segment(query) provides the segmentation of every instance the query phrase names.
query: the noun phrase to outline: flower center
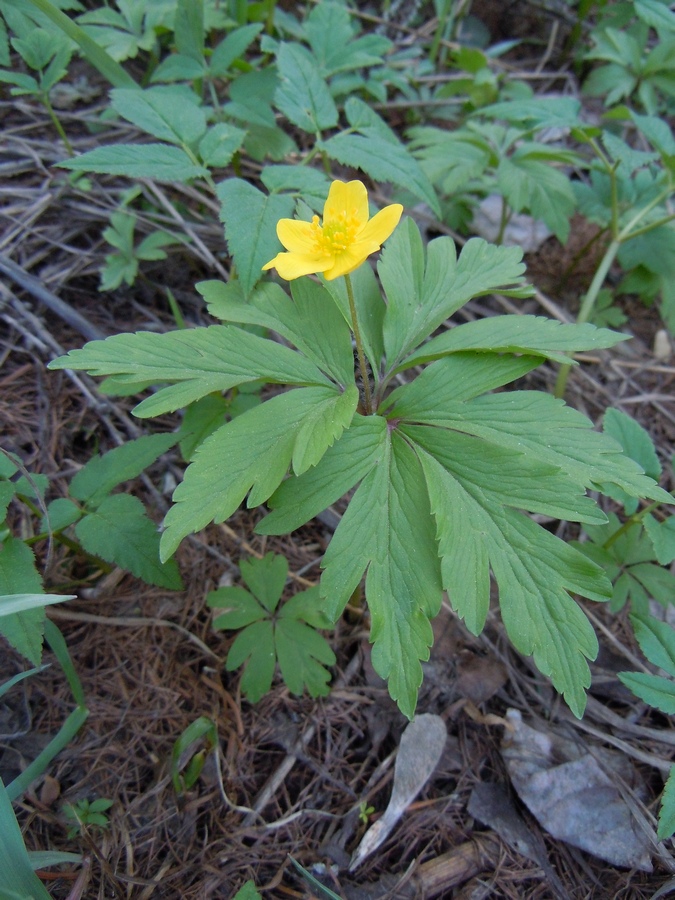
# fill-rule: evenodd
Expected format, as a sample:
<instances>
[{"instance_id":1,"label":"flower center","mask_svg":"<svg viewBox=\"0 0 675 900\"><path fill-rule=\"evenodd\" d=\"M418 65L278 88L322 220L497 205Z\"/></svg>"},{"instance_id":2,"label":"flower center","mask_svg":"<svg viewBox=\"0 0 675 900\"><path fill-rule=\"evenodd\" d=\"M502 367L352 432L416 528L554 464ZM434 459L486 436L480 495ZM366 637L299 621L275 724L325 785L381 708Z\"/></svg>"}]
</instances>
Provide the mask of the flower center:
<instances>
[{"instance_id":1,"label":"flower center","mask_svg":"<svg viewBox=\"0 0 675 900\"><path fill-rule=\"evenodd\" d=\"M345 210L332 214L330 222L321 226L317 214L312 218L312 235L315 245L315 252L321 255L333 255L344 251L355 241L360 225L355 209L350 212Z\"/></svg>"}]
</instances>

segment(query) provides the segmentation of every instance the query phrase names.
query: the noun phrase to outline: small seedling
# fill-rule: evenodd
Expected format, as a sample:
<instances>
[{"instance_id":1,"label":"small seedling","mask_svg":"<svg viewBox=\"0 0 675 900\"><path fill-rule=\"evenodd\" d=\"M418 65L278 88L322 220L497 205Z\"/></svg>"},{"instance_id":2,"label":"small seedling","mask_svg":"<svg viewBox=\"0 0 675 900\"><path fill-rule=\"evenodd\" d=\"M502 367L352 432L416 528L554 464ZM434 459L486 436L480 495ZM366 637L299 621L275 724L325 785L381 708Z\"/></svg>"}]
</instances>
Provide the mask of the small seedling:
<instances>
[{"instance_id":1,"label":"small seedling","mask_svg":"<svg viewBox=\"0 0 675 900\"><path fill-rule=\"evenodd\" d=\"M222 611L216 617L213 624L216 629L242 629L229 650L226 665L229 672L248 662L241 680L241 690L253 703L270 690L277 662L284 681L292 693L301 694L305 686L312 697L327 695L330 673L325 667L335 664L335 655L327 642L315 629L332 627L324 613L320 612L318 586L296 594L277 610L288 574L288 561L284 557L269 552L264 558L241 562L241 576L251 592L239 587L225 587L211 592L207 597L207 605Z\"/></svg>"},{"instance_id":2,"label":"small seedling","mask_svg":"<svg viewBox=\"0 0 675 900\"><path fill-rule=\"evenodd\" d=\"M75 823L68 829L68 838L71 839L81 833L83 827L97 826L99 828L104 829L108 827L109 821L106 811L112 807L114 801L103 798L91 801L84 798L73 804L64 804L63 811L65 817Z\"/></svg>"}]
</instances>

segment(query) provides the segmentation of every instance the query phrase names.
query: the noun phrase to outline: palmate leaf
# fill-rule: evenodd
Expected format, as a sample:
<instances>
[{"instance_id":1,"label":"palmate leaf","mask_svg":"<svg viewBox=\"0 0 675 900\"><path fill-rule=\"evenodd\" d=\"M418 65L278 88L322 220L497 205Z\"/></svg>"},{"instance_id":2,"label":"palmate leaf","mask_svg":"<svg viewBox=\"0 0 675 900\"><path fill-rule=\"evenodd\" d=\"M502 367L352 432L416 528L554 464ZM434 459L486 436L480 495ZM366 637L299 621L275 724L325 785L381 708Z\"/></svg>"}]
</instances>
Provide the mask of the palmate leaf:
<instances>
[{"instance_id":1,"label":"palmate leaf","mask_svg":"<svg viewBox=\"0 0 675 900\"><path fill-rule=\"evenodd\" d=\"M269 499L268 505L273 511L255 527L258 534L283 534L298 528L339 499L350 490L379 462L385 450L387 428L385 419L379 416L365 416L356 415L350 427L327 451L319 463L299 477L291 477L282 483Z\"/></svg>"},{"instance_id":2,"label":"palmate leaf","mask_svg":"<svg viewBox=\"0 0 675 900\"><path fill-rule=\"evenodd\" d=\"M114 375L119 384L138 385L140 390L151 384L175 383L161 389L138 405L133 412L140 417L153 416L179 408L215 391L223 391L242 383L260 380L290 384L329 384L327 380L313 363L286 347L234 327L224 325L161 334L148 332L115 335L103 341L92 342L50 363L52 369L83 369L94 375Z\"/></svg>"}]
</instances>

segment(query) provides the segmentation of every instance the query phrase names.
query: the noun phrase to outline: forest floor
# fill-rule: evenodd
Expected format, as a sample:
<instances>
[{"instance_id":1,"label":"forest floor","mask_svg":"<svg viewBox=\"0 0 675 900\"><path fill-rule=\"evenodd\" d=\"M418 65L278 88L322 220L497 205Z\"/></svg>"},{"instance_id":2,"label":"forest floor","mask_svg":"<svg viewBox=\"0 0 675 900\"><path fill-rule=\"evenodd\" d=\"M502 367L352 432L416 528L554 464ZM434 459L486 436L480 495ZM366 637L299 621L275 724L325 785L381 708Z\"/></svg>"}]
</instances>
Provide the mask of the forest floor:
<instances>
[{"instance_id":1,"label":"forest floor","mask_svg":"<svg viewBox=\"0 0 675 900\"><path fill-rule=\"evenodd\" d=\"M435 640L417 711L441 716L449 734L440 762L388 838L354 873L348 863L365 830L382 815L391 794L396 753L406 723L370 664L367 609L351 608L329 639L338 659L329 696L319 700L293 697L279 680L259 704L250 704L238 693L239 675L223 668L232 637L213 630L204 595L218 585L239 583L239 560L275 551L288 557L293 585L314 585L332 527L329 516L280 539L252 536L260 511L241 509L231 520L184 541L177 556L186 589L178 593L148 586L119 570L104 571L57 545L40 555L47 589L77 592L78 600L48 610L62 632L84 687L89 715L83 728L16 808L28 848L80 851L88 862L83 898L229 898L250 878L266 899L313 896L292 865L291 856L345 900L382 897L646 899L675 883L671 842L649 844L652 871L616 866L549 835L513 792L504 756L508 709L518 710L529 724L605 764L610 750L622 758L621 790L644 834L653 836L658 797L675 751L673 722L638 702L616 678L638 655L626 613L587 603L601 642L585 717L576 721L544 678L509 645L495 605L482 636L471 636L447 605L435 623ZM227 275L228 263L216 204L194 216L188 227L197 240L160 263L146 265L133 287L100 294L98 274L108 247L101 236L126 187L120 179L96 177L89 192L80 191L54 163L65 156L45 113L35 102L0 93L0 253L30 277L22 283L5 273L0 280L0 418L3 447L49 478L53 498L92 453L107 451L149 427L131 416L132 399L102 397L87 376L47 371L46 363L90 337L43 304L30 275L103 334L176 327L162 287L170 286L189 326L211 321L192 285L201 279ZM612 351L589 354L570 378L568 401L597 422L609 405L628 412L648 430L663 460L670 458L675 440L674 357L654 354L659 317L636 302L625 310L633 340ZM73 705L61 667L52 665L7 698L1 714L22 734L0 745L0 770L5 781L46 745ZM585 236L576 229L566 248L552 238L527 259L529 277L540 290L530 301L481 300L470 303L463 314L514 311L571 319L594 267L586 260L559 286ZM200 715L214 720L220 741L194 787L177 796L170 775L171 752L178 736ZM160 522L180 473L179 456L169 454L126 489L142 497ZM70 836L61 805L83 799L112 799L108 827ZM79 152L93 144L85 123L100 109L104 88L93 81L91 97L59 111ZM143 193L169 216L191 202L191 188L142 182ZM55 898L67 898L82 868L74 865L44 883ZM478 815L478 785L500 785L501 808ZM556 369L545 365L522 382L528 386L550 390ZM0 683L23 666L19 655L2 647ZM549 86L574 89L573 72L552 70ZM181 418L167 415L151 424L154 431L174 431ZM540 50L516 64L537 69ZM34 526L18 520L16 534Z\"/></svg>"}]
</instances>

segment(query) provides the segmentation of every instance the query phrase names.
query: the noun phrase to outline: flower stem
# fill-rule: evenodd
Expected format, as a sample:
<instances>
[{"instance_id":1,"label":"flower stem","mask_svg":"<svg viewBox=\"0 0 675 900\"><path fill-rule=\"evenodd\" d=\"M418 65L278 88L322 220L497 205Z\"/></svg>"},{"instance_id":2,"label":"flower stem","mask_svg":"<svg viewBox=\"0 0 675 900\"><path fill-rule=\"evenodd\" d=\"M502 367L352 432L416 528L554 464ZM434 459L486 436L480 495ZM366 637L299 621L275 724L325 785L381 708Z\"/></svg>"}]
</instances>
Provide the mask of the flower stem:
<instances>
[{"instance_id":1,"label":"flower stem","mask_svg":"<svg viewBox=\"0 0 675 900\"><path fill-rule=\"evenodd\" d=\"M351 280L349 274L344 275L349 303L353 329L356 345L359 365L364 386L366 415L371 415L373 411L370 385L359 325Z\"/></svg>"}]
</instances>

